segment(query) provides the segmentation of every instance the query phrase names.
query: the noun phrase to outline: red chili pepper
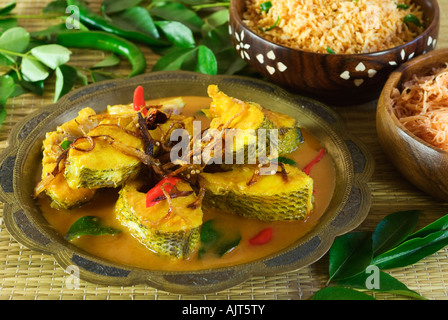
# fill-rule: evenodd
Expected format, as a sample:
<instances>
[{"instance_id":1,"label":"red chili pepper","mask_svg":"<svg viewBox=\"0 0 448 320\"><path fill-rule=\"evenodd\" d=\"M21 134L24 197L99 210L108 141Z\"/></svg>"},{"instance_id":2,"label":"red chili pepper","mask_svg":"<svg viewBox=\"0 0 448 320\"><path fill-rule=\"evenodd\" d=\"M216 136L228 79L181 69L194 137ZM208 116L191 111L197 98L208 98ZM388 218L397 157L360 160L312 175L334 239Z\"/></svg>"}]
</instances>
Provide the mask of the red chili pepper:
<instances>
[{"instance_id":1,"label":"red chili pepper","mask_svg":"<svg viewBox=\"0 0 448 320\"><path fill-rule=\"evenodd\" d=\"M252 245L262 245L268 243L272 238L273 231L272 228L266 228L262 230L259 233L249 240L249 243Z\"/></svg>"},{"instance_id":2,"label":"red chili pepper","mask_svg":"<svg viewBox=\"0 0 448 320\"><path fill-rule=\"evenodd\" d=\"M133 103L133 107L135 111L139 111L146 106L146 103L144 97L144 90L142 86L138 86L135 90L134 92ZM146 116L146 110L143 110L144 115Z\"/></svg>"},{"instance_id":3,"label":"red chili pepper","mask_svg":"<svg viewBox=\"0 0 448 320\"><path fill-rule=\"evenodd\" d=\"M172 177L168 177L170 178L165 178L155 185L152 189L147 192L146 197L146 207L151 207L161 201L156 201L154 200L164 195L162 189L162 187L165 183L164 190L169 193L174 187L177 183L177 182L181 180L180 178Z\"/></svg>"},{"instance_id":4,"label":"red chili pepper","mask_svg":"<svg viewBox=\"0 0 448 320\"><path fill-rule=\"evenodd\" d=\"M325 149L322 148L319 152L317 156L308 164L306 165L302 171L308 175L309 175L310 172L312 167L321 160L325 153Z\"/></svg>"}]
</instances>

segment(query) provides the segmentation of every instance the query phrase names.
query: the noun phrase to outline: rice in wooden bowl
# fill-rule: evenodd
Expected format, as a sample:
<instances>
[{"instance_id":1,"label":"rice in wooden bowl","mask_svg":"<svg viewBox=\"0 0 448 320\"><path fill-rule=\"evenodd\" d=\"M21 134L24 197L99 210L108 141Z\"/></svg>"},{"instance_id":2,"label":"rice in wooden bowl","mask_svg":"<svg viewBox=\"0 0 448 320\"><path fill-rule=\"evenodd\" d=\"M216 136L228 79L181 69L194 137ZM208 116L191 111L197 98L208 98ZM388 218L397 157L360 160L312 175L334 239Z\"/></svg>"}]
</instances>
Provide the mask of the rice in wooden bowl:
<instances>
[{"instance_id":1,"label":"rice in wooden bowl","mask_svg":"<svg viewBox=\"0 0 448 320\"><path fill-rule=\"evenodd\" d=\"M436 0L402 0L398 3L390 0L360 0L356 1L338 0L247 0L243 1L231 0L230 11L230 33L236 49L244 60L265 77L290 89L336 104L345 104L366 101L377 97L389 74L404 62L434 49L437 43L439 24L439 8Z\"/></svg>"}]
</instances>

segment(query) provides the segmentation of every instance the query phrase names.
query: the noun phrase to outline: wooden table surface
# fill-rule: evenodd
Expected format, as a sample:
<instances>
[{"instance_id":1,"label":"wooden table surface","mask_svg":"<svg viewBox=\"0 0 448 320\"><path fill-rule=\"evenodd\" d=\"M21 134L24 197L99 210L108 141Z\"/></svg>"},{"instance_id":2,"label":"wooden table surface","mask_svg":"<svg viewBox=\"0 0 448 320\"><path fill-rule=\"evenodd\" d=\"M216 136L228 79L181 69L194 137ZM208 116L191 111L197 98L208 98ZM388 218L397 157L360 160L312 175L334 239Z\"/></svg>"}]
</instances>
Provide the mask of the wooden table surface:
<instances>
[{"instance_id":1,"label":"wooden table surface","mask_svg":"<svg viewBox=\"0 0 448 320\"><path fill-rule=\"evenodd\" d=\"M170 293L143 285L124 287L100 285L81 281L79 287L75 288L66 285L68 274L57 265L51 256L28 249L17 242L10 236L3 222L3 204L0 203L0 299L131 299L167 300L172 299L220 299L224 300L253 299L283 300L288 299L306 299L325 286L328 276L328 256L324 257L315 263L299 270L280 275L263 277L254 277L241 284L223 291L211 294L190 296ZM423 212L417 227L421 227L448 213L448 203L437 201L413 187L399 175L387 159L378 143L375 125L376 100L360 105L334 108L344 120L349 131L360 138L372 153L375 159L375 171L369 184L372 194L372 204L368 217L356 230L372 230L381 219L392 212L420 208ZM446 248L411 266L387 271L393 276L428 299L443 300L448 299L448 252ZM9 100L6 107L8 117L0 127L0 153L8 144L7 140L13 126L29 113L52 103L54 83L50 83L42 96L27 94ZM74 50L70 63L76 66L81 66L102 60L106 55L102 51ZM14 13L24 15L38 14L50 0L18 0ZM441 18L440 33L436 49L448 47L448 0L440 0ZM19 25L31 31L45 28L49 22L42 19L19 18ZM147 58L147 71L150 71L157 58L148 48L142 48ZM407 299L402 296L370 293L378 299ZM127 71L129 66L124 63L115 72ZM90 1L92 8L98 8L101 0ZM10 1L0 0L1 7Z\"/></svg>"}]
</instances>

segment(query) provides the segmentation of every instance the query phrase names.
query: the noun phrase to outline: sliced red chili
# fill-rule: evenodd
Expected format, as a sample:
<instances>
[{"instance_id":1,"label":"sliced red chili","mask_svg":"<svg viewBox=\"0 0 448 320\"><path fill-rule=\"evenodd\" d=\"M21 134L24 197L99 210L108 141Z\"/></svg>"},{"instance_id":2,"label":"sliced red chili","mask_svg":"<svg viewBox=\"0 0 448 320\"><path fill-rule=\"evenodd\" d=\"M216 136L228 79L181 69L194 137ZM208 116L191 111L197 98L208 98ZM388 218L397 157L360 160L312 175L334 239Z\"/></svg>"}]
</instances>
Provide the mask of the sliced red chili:
<instances>
[{"instance_id":1,"label":"sliced red chili","mask_svg":"<svg viewBox=\"0 0 448 320\"><path fill-rule=\"evenodd\" d=\"M313 166L319 162L321 160L325 153L325 149L323 147L319 152L317 156L308 164L306 165L302 171L308 175L309 175L310 172Z\"/></svg>"},{"instance_id":2,"label":"sliced red chili","mask_svg":"<svg viewBox=\"0 0 448 320\"><path fill-rule=\"evenodd\" d=\"M174 187L177 183L177 182L181 180L180 178L172 177L168 177L170 178L165 178L155 185L152 189L147 192L146 197L146 207L151 207L161 201L162 200L156 200L159 198L163 196L162 186L164 185L164 190L169 193Z\"/></svg>"},{"instance_id":3,"label":"sliced red chili","mask_svg":"<svg viewBox=\"0 0 448 320\"><path fill-rule=\"evenodd\" d=\"M272 238L273 232L272 228L266 228L262 230L256 235L249 240L249 243L252 245L263 245L269 242Z\"/></svg>"},{"instance_id":4,"label":"sliced red chili","mask_svg":"<svg viewBox=\"0 0 448 320\"><path fill-rule=\"evenodd\" d=\"M146 104L144 96L144 90L142 86L138 86L134 91L133 102L133 107L135 111L139 111L146 106ZM146 117L146 110L145 108L142 112Z\"/></svg>"}]
</instances>

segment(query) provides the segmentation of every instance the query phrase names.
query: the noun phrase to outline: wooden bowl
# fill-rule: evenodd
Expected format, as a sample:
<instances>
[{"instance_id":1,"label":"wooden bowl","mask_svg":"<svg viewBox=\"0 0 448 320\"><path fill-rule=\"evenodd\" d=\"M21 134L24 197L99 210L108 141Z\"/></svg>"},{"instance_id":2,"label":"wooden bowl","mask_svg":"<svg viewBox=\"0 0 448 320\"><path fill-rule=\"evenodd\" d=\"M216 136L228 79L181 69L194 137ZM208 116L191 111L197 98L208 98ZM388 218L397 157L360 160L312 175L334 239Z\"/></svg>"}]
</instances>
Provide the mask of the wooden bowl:
<instances>
[{"instance_id":1,"label":"wooden bowl","mask_svg":"<svg viewBox=\"0 0 448 320\"><path fill-rule=\"evenodd\" d=\"M245 0L230 0L230 21L229 32L236 50L246 62L267 79L280 85L296 93L306 94L320 100L333 104L347 104L363 102L378 98L380 92L390 73L404 62L434 49L437 41L439 29L439 8L436 0L415 0L415 3L421 6L424 13L424 24L426 28L417 38L403 45L383 51L365 54L325 54L309 52L290 48L270 42L251 31L244 23L242 17L245 10Z\"/></svg>"},{"instance_id":2,"label":"wooden bowl","mask_svg":"<svg viewBox=\"0 0 448 320\"><path fill-rule=\"evenodd\" d=\"M391 100L391 93L394 88L400 88L401 84L415 74L420 75L428 74L433 67L443 67L448 61L448 49L442 49L433 51L410 61L399 67L396 71L392 72L383 89L378 102L377 113L377 129L379 141L382 146L384 151L400 173L421 190L434 197L444 201L448 201L448 152L433 146L414 135L399 122L392 109Z\"/></svg>"}]
</instances>

